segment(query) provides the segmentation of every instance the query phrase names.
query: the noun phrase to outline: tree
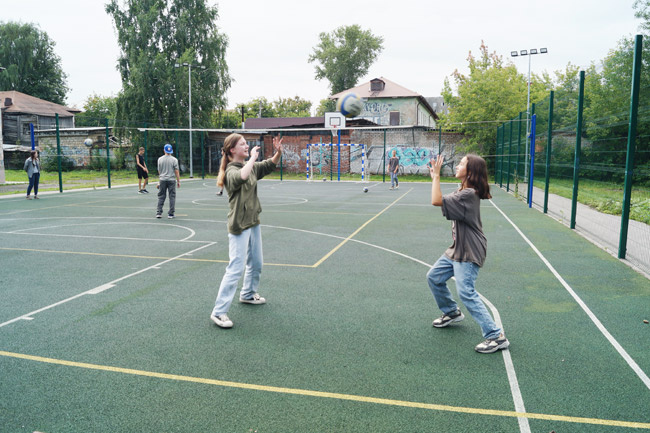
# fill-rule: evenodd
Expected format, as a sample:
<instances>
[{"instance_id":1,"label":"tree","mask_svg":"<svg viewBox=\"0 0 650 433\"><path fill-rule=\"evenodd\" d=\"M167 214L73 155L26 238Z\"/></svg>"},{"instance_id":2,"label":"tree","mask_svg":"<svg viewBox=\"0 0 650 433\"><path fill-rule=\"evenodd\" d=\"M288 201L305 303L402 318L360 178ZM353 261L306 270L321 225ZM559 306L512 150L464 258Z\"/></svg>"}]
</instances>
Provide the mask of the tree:
<instances>
[{"instance_id":1,"label":"tree","mask_svg":"<svg viewBox=\"0 0 650 433\"><path fill-rule=\"evenodd\" d=\"M105 126L105 119L109 119L114 122L117 110L117 97L104 97L94 94L88 97L83 107L84 111L75 116L75 124L77 127L90 126Z\"/></svg>"},{"instance_id":2,"label":"tree","mask_svg":"<svg viewBox=\"0 0 650 433\"><path fill-rule=\"evenodd\" d=\"M316 77L319 81L324 78L329 81L332 95L355 86L358 80L367 73L370 66L376 59L383 49L383 37L375 36L369 31L361 29L359 25L350 26L341 26L329 34L324 32L319 35L320 41L307 60L311 63L316 62Z\"/></svg>"},{"instance_id":3,"label":"tree","mask_svg":"<svg viewBox=\"0 0 650 433\"><path fill-rule=\"evenodd\" d=\"M470 52L468 57L469 67L469 75L463 75L457 70L452 74L458 94L454 94L448 79L444 82L443 96L449 107L449 114L443 117L440 125L444 128L449 128L465 134L463 151L474 152L485 155L495 155L495 129L502 122L516 117L521 110L526 111L527 89L527 78L517 72L516 67L512 64L504 64L502 56L488 52L488 47L483 42L480 47L480 55L476 57ZM544 93L543 84L531 85L531 102Z\"/></svg>"},{"instance_id":4,"label":"tree","mask_svg":"<svg viewBox=\"0 0 650 433\"><path fill-rule=\"evenodd\" d=\"M59 104L65 104L66 95L69 90L66 83L67 76L62 70L60 57L54 51L55 44L46 33L42 31L34 24L24 24L9 22L0 24L0 66L5 67L6 71L0 71L0 91L15 90L42 99Z\"/></svg>"},{"instance_id":5,"label":"tree","mask_svg":"<svg viewBox=\"0 0 650 433\"><path fill-rule=\"evenodd\" d=\"M280 98L272 103L277 117L309 117L312 104L310 101L302 99L297 96L290 98Z\"/></svg>"},{"instance_id":6,"label":"tree","mask_svg":"<svg viewBox=\"0 0 650 433\"><path fill-rule=\"evenodd\" d=\"M193 126L208 125L212 113L226 106L226 91L232 84L225 58L228 38L219 32L217 25L218 12L216 7L207 6L207 0L131 0L122 8L118 0L111 0L105 7L114 22L121 50L118 67L122 80L123 90L118 97L117 106L118 118L131 124L156 123L162 126L188 126L189 90L188 67L174 67L184 63L195 65L192 69L192 108Z\"/></svg>"},{"instance_id":7,"label":"tree","mask_svg":"<svg viewBox=\"0 0 650 433\"><path fill-rule=\"evenodd\" d=\"M336 101L335 101L331 99L324 99L320 101L319 105L316 110L316 115L319 116L323 116L328 112L332 112L336 111Z\"/></svg>"}]
</instances>

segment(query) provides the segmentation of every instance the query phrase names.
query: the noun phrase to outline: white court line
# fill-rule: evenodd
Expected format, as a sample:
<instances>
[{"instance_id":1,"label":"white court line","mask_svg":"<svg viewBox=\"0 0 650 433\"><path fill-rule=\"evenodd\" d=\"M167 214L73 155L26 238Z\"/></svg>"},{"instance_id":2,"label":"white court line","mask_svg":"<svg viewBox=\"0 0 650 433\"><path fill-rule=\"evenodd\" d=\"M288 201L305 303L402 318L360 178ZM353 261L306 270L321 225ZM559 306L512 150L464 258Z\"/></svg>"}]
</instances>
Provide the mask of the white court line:
<instances>
[{"instance_id":1,"label":"white court line","mask_svg":"<svg viewBox=\"0 0 650 433\"><path fill-rule=\"evenodd\" d=\"M648 376L617 341L584 302L568 284L544 256L536 247L523 233L491 199L490 201L493 205L514 228L539 257L548 268L574 299L601 332L642 381L650 390L650 379Z\"/></svg>"},{"instance_id":2,"label":"white court line","mask_svg":"<svg viewBox=\"0 0 650 433\"><path fill-rule=\"evenodd\" d=\"M164 264L193 253L202 249L216 244L216 242L212 242L185 253L181 254L172 258L168 259L135 272L124 276L87 291L81 293L47 306L23 315L0 324L0 328L20 320L32 320L34 315L71 301L83 296L91 294L92 295L100 293L113 287L119 282L152 269L157 269Z\"/></svg>"},{"instance_id":3,"label":"white court line","mask_svg":"<svg viewBox=\"0 0 650 433\"><path fill-rule=\"evenodd\" d=\"M93 223L73 224L57 225L37 227L31 227L5 232L0 232L2 234L15 234L28 235L49 236L70 237L99 239L109 239L132 240L145 241L143 240L157 241L180 242L186 242L197 234L192 228L176 224L165 224L146 222L102 222L100 223ZM40 233L29 233L30 231L66 227L90 226L92 225L99 225L103 226L108 225L153 225L165 227L175 227L187 230L190 234L186 237L180 240L170 240L123 237L100 236L80 235L71 235ZM74 217L78 219L85 219L85 217ZM0 219L1 221L5 219Z\"/></svg>"}]
</instances>

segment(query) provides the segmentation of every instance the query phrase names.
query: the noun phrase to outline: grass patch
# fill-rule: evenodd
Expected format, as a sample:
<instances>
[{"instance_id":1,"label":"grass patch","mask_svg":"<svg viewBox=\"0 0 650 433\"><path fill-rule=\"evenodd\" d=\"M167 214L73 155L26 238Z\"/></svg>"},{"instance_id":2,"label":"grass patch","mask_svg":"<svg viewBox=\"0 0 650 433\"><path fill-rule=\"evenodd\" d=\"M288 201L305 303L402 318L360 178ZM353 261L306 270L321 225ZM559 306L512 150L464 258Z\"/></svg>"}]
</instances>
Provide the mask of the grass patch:
<instances>
[{"instance_id":1,"label":"grass patch","mask_svg":"<svg viewBox=\"0 0 650 433\"><path fill-rule=\"evenodd\" d=\"M585 179L580 179L578 187L578 201L583 204L587 205L603 213L614 215L621 215L624 193L623 184L618 184L596 181ZM650 224L650 188L646 186L633 186L630 201L630 219L648 224ZM549 183L549 193L554 194L568 199L572 199L573 193L573 179L552 178ZM545 185L543 180L535 180L534 185L539 188L544 189Z\"/></svg>"}]
</instances>

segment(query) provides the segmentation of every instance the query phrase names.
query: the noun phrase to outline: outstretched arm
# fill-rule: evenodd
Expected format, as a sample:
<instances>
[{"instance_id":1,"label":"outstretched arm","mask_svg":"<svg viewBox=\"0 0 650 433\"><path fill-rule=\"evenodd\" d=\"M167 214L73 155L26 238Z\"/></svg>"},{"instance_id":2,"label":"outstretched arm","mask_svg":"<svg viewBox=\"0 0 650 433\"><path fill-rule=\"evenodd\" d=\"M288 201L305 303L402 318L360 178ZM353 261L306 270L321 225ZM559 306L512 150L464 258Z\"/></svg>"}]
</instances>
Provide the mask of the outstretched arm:
<instances>
[{"instance_id":1,"label":"outstretched arm","mask_svg":"<svg viewBox=\"0 0 650 433\"><path fill-rule=\"evenodd\" d=\"M277 165L279 163L282 153L283 149L282 142L282 138L278 138L277 136L273 138L273 146L276 151L276 152L271 159L273 163Z\"/></svg>"},{"instance_id":2,"label":"outstretched arm","mask_svg":"<svg viewBox=\"0 0 650 433\"><path fill-rule=\"evenodd\" d=\"M430 174L432 181L431 204L435 206L442 206L442 194L440 184L440 171L442 166L444 162L444 158L442 155L438 155L437 158L432 158L428 166Z\"/></svg>"}]
</instances>

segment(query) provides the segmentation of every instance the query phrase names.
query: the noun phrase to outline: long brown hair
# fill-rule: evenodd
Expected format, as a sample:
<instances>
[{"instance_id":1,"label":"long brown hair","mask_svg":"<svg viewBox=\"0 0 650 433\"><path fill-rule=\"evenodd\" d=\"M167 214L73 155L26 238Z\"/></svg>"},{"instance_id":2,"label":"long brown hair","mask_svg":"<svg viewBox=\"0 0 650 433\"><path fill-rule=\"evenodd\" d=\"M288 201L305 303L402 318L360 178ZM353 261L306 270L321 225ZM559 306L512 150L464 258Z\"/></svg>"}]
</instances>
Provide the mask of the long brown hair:
<instances>
[{"instance_id":1,"label":"long brown hair","mask_svg":"<svg viewBox=\"0 0 650 433\"><path fill-rule=\"evenodd\" d=\"M224 187L225 172L227 165L232 161L230 152L242 138L244 138L241 134L235 133L231 133L224 141L224 145L222 149L222 157L217 180L217 185L222 188Z\"/></svg>"},{"instance_id":2,"label":"long brown hair","mask_svg":"<svg viewBox=\"0 0 650 433\"><path fill-rule=\"evenodd\" d=\"M470 187L475 190L480 199L488 199L492 198L488 181L487 164L483 158L474 154L467 154L466 176L462 185L462 189Z\"/></svg>"}]
</instances>

